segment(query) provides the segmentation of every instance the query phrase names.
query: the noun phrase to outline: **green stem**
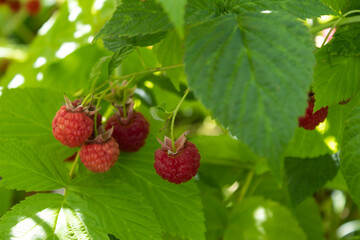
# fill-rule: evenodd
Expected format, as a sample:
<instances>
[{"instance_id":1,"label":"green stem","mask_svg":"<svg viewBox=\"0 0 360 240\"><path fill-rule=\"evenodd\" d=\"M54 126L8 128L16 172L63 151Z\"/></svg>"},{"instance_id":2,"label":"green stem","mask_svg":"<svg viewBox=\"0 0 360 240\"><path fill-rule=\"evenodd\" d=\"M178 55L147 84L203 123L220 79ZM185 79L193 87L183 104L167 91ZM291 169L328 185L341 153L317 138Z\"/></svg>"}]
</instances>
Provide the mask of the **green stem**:
<instances>
[{"instance_id":1,"label":"green stem","mask_svg":"<svg viewBox=\"0 0 360 240\"><path fill-rule=\"evenodd\" d=\"M97 116L98 112L96 111L94 116L94 124L95 138L98 134L97 128ZM96 110L98 109L99 109L100 105L100 104L102 100L106 94L107 92L106 91L102 92L102 93L99 98L96 106Z\"/></svg>"},{"instance_id":2,"label":"green stem","mask_svg":"<svg viewBox=\"0 0 360 240\"><path fill-rule=\"evenodd\" d=\"M136 49L136 50L139 57L141 63L144 68L147 69L148 68L139 50L137 46Z\"/></svg>"},{"instance_id":3,"label":"green stem","mask_svg":"<svg viewBox=\"0 0 360 240\"><path fill-rule=\"evenodd\" d=\"M152 68L142 71L137 72L122 76L116 76L112 78L116 80L113 83L113 85L116 84L121 81L126 79L135 77L149 73L157 72L159 71L163 71L171 69L179 68L185 66L182 64L177 64L175 65L171 65L163 67L153 68ZM95 92L105 86L108 82L106 82L104 83L95 89Z\"/></svg>"},{"instance_id":4,"label":"green stem","mask_svg":"<svg viewBox=\"0 0 360 240\"><path fill-rule=\"evenodd\" d=\"M310 30L310 32L314 34L320 31L331 27L340 19L340 22L337 23L337 26L339 26L354 23L360 22L360 15L356 15L358 16L354 16L346 18L338 18L335 20L318 26L312 27ZM351 13L349 12L350 14L355 12L351 11ZM357 11L359 11L358 9Z\"/></svg>"},{"instance_id":5,"label":"green stem","mask_svg":"<svg viewBox=\"0 0 360 240\"><path fill-rule=\"evenodd\" d=\"M71 169L69 174L70 180L72 179L75 169L78 163L80 158L79 156L79 152L77 152L76 157L74 161Z\"/></svg>"},{"instance_id":6,"label":"green stem","mask_svg":"<svg viewBox=\"0 0 360 240\"><path fill-rule=\"evenodd\" d=\"M92 94L90 92L83 100L81 104L81 105L85 106L86 105L88 100L91 98Z\"/></svg>"},{"instance_id":7,"label":"green stem","mask_svg":"<svg viewBox=\"0 0 360 240\"><path fill-rule=\"evenodd\" d=\"M127 92L125 87L124 91L123 102L123 114L125 119L127 119L127 111L126 106L127 98L126 100L127 96Z\"/></svg>"},{"instance_id":8,"label":"green stem","mask_svg":"<svg viewBox=\"0 0 360 240\"><path fill-rule=\"evenodd\" d=\"M175 146L174 129L174 124L177 113L180 108L181 105L185 99L189 92L189 88L188 90L187 88L182 98L177 106L174 111L172 116L171 127L171 133L172 147L174 152L176 151Z\"/></svg>"},{"instance_id":9,"label":"green stem","mask_svg":"<svg viewBox=\"0 0 360 240\"><path fill-rule=\"evenodd\" d=\"M254 170L250 170L245 180L243 187L241 188L238 200L238 203L242 201L244 198L247 192L254 175Z\"/></svg>"}]
</instances>

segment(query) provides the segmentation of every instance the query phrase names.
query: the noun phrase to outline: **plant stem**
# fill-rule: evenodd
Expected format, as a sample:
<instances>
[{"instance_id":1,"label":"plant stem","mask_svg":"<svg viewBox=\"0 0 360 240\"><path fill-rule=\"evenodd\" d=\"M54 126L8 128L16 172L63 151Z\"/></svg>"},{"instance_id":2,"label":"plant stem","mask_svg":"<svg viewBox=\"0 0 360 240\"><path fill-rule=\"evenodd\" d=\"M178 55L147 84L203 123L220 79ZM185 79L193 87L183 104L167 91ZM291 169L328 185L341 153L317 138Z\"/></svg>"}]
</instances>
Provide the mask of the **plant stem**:
<instances>
[{"instance_id":1,"label":"plant stem","mask_svg":"<svg viewBox=\"0 0 360 240\"><path fill-rule=\"evenodd\" d=\"M138 47L136 47L136 50L139 57L141 63L145 70L146 69L148 68L140 52Z\"/></svg>"},{"instance_id":2,"label":"plant stem","mask_svg":"<svg viewBox=\"0 0 360 240\"><path fill-rule=\"evenodd\" d=\"M70 180L72 179L75 169L78 163L80 158L79 156L79 152L77 152L76 157L73 164L69 174Z\"/></svg>"},{"instance_id":3,"label":"plant stem","mask_svg":"<svg viewBox=\"0 0 360 240\"><path fill-rule=\"evenodd\" d=\"M123 80L125 80L129 78L135 77L149 73L168 70L170 69L179 68L185 66L182 64L177 64L175 65L171 65L163 67L153 68L152 68L142 71L137 72L122 76L120 76L112 77L116 80L113 83L113 85ZM106 82L104 83L95 89L95 91L96 91L100 89L106 84L109 82Z\"/></svg>"},{"instance_id":4,"label":"plant stem","mask_svg":"<svg viewBox=\"0 0 360 240\"><path fill-rule=\"evenodd\" d=\"M100 104L107 91L104 91L100 96L97 103L95 111L96 110L98 110L100 108ZM95 138L98 134L97 128L97 116L98 112L96 111L94 117L94 124Z\"/></svg>"},{"instance_id":5,"label":"plant stem","mask_svg":"<svg viewBox=\"0 0 360 240\"><path fill-rule=\"evenodd\" d=\"M173 65L162 67L154 68L150 68L146 70L133 73L123 76L114 77L114 80L115 78L117 82L123 80L127 79L128 78L134 77L145 74L150 73L161 71L169 70L170 69L179 68L185 66L182 64L175 64L177 65Z\"/></svg>"},{"instance_id":6,"label":"plant stem","mask_svg":"<svg viewBox=\"0 0 360 240\"><path fill-rule=\"evenodd\" d=\"M174 152L176 152L175 146L174 131L174 124L177 113L180 108L181 105L185 99L189 92L189 88L188 90L187 88L182 98L175 109L172 116L171 127L171 133L172 147Z\"/></svg>"},{"instance_id":7,"label":"plant stem","mask_svg":"<svg viewBox=\"0 0 360 240\"><path fill-rule=\"evenodd\" d=\"M358 16L354 16L346 18L343 19L341 18L337 18L336 20L317 26L310 29L310 32L313 33L313 34L325 29L328 28L332 27L339 19L342 19L342 21L341 21L336 25L339 26L344 25L352 23L360 22L360 15L356 15ZM353 11L352 13L354 13Z\"/></svg>"},{"instance_id":8,"label":"plant stem","mask_svg":"<svg viewBox=\"0 0 360 240\"><path fill-rule=\"evenodd\" d=\"M84 106L84 104L85 106L88 100L91 96L90 92L83 100L81 104L82 105Z\"/></svg>"},{"instance_id":9,"label":"plant stem","mask_svg":"<svg viewBox=\"0 0 360 240\"><path fill-rule=\"evenodd\" d=\"M127 92L126 89L127 91L126 87L124 90L123 103L123 115L125 116L123 116L126 120L127 118L127 111L126 106L127 98L126 100L127 96Z\"/></svg>"},{"instance_id":10,"label":"plant stem","mask_svg":"<svg viewBox=\"0 0 360 240\"><path fill-rule=\"evenodd\" d=\"M246 194L251 182L254 175L254 170L250 170L245 180L243 187L241 188L238 200L238 203L242 201L244 198Z\"/></svg>"}]
</instances>

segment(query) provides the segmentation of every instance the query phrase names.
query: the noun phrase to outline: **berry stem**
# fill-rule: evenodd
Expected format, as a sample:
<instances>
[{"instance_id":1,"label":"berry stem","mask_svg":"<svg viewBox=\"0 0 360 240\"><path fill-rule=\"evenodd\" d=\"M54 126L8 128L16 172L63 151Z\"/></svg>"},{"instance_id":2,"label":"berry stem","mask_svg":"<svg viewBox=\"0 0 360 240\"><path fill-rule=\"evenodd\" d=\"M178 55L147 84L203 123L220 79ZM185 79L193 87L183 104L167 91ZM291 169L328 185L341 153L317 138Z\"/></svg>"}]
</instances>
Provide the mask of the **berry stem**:
<instances>
[{"instance_id":1,"label":"berry stem","mask_svg":"<svg viewBox=\"0 0 360 240\"><path fill-rule=\"evenodd\" d=\"M171 127L171 133L172 147L174 152L176 152L175 146L174 129L174 124L177 113L180 108L181 105L185 99L189 92L189 88L188 90L187 88L182 98L175 109L172 116Z\"/></svg>"},{"instance_id":2,"label":"berry stem","mask_svg":"<svg viewBox=\"0 0 360 240\"><path fill-rule=\"evenodd\" d=\"M127 111L126 107L127 97L127 92L125 87L123 98L123 116L126 120L127 118ZM127 84L126 85L127 87Z\"/></svg>"},{"instance_id":3,"label":"berry stem","mask_svg":"<svg viewBox=\"0 0 360 240\"><path fill-rule=\"evenodd\" d=\"M79 156L79 152L77 152L76 157L74 161L71 169L69 174L70 180L71 180L74 173L76 167L78 163L80 158Z\"/></svg>"},{"instance_id":4,"label":"berry stem","mask_svg":"<svg viewBox=\"0 0 360 240\"><path fill-rule=\"evenodd\" d=\"M313 34L325 29L328 28L335 26L339 26L348 24L353 23L360 22L360 15L344 18L345 17L351 14L356 13L360 13L360 10L354 10L348 12L342 16L334 20L318 26L310 28L310 32L313 33Z\"/></svg>"},{"instance_id":5,"label":"berry stem","mask_svg":"<svg viewBox=\"0 0 360 240\"><path fill-rule=\"evenodd\" d=\"M240 191L238 201L238 203L242 201L244 198L247 192L254 175L254 170L250 170L247 175L243 186Z\"/></svg>"},{"instance_id":6,"label":"berry stem","mask_svg":"<svg viewBox=\"0 0 360 240\"><path fill-rule=\"evenodd\" d=\"M90 92L83 100L81 104L82 106L86 105L88 100L91 98L92 94Z\"/></svg>"},{"instance_id":7,"label":"berry stem","mask_svg":"<svg viewBox=\"0 0 360 240\"><path fill-rule=\"evenodd\" d=\"M97 117L98 111L96 111L94 115L94 126L95 138L98 134L97 127L98 129L97 122ZM96 109L96 110L100 108L100 104L103 98L106 94L107 91L104 91L100 96L97 102Z\"/></svg>"}]
</instances>

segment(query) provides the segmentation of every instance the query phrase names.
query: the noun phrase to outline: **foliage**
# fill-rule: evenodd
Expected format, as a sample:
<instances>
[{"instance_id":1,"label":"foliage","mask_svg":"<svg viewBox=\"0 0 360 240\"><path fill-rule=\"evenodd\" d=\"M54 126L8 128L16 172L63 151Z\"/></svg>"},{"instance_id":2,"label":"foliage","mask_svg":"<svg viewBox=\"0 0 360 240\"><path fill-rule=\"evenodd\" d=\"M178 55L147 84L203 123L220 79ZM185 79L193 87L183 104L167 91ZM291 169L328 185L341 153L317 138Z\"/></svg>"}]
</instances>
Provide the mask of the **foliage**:
<instances>
[{"instance_id":1,"label":"foliage","mask_svg":"<svg viewBox=\"0 0 360 240\"><path fill-rule=\"evenodd\" d=\"M344 232L344 224L359 218L360 181L360 130L360 6L356 0L171 0L138 0L106 1L73 0L59 1L41 0L42 10L37 16L29 16L23 10L13 14L8 7L0 4L0 21L10 23L0 27L0 187L0 239L190 239L194 240L243 239L293 239L297 240L354 239L359 228ZM64 94L72 100L82 98L99 106L104 122L114 113L113 101L126 103L126 97L134 95L136 111L141 111L150 123L150 133L143 148L135 153L121 152L117 163L109 172L97 174L91 172L80 162L68 160L80 149L63 146L52 135L52 119L64 101ZM187 183L171 184L158 176L153 166L155 150L160 147L156 138L179 136L187 129L191 129L188 139L196 145L201 155L201 166L196 176ZM305 114L309 91L315 95L315 110L328 106L328 118L313 131L298 128L298 118ZM320 37L318 31L335 26L336 32L328 44L313 44ZM332 15L330 22L322 22L321 15ZM173 131L173 121L180 106Z\"/></svg>"}]
</instances>

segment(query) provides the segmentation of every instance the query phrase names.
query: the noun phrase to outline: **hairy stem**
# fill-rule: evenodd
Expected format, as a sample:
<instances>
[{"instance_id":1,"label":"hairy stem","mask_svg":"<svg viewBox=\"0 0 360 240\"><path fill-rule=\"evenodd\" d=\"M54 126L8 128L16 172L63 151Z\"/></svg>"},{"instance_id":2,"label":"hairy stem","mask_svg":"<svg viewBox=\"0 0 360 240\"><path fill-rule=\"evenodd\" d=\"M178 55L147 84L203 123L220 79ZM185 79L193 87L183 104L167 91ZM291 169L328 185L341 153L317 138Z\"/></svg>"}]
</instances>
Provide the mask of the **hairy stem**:
<instances>
[{"instance_id":1,"label":"hairy stem","mask_svg":"<svg viewBox=\"0 0 360 240\"><path fill-rule=\"evenodd\" d=\"M176 152L175 146L174 131L174 124L177 113L180 108L181 105L185 99L189 92L189 88L188 90L187 88L182 98L175 109L172 116L171 127L171 133L172 147L174 152Z\"/></svg>"}]
</instances>

